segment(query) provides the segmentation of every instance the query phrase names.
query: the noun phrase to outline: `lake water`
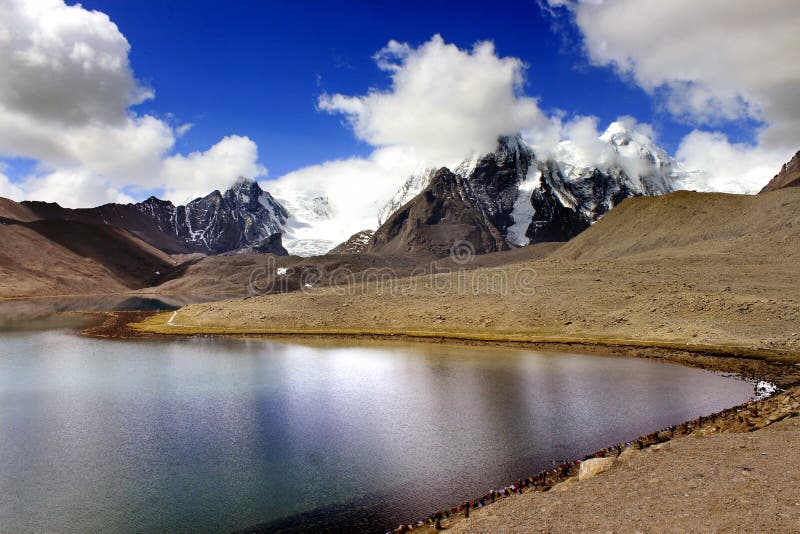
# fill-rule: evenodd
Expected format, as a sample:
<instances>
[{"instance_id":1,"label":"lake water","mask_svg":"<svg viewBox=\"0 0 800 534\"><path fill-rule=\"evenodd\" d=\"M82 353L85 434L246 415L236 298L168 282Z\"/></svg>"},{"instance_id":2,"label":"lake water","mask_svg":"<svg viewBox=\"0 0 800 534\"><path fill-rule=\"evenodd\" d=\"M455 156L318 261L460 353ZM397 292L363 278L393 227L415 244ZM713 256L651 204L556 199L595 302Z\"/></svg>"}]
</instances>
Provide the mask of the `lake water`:
<instances>
[{"instance_id":1,"label":"lake water","mask_svg":"<svg viewBox=\"0 0 800 534\"><path fill-rule=\"evenodd\" d=\"M552 466L553 460L573 459L606 446L746 401L753 393L752 384L708 372L645 360L432 344L300 344L203 338L162 341L128 341L89 339L67 330L11 331L0 335L0 531L145 531L324 530L350 526L377 533L460 502Z\"/></svg>"}]
</instances>

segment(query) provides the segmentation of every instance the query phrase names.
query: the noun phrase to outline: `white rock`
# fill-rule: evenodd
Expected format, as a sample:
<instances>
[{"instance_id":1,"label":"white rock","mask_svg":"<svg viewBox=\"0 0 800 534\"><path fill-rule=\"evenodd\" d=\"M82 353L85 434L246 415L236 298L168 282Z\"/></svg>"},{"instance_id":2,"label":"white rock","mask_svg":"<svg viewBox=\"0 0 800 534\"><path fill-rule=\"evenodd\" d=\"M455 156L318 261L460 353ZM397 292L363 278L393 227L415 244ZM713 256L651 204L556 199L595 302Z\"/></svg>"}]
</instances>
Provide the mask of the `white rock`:
<instances>
[{"instance_id":1,"label":"white rock","mask_svg":"<svg viewBox=\"0 0 800 534\"><path fill-rule=\"evenodd\" d=\"M582 481L592 477L609 469L615 462L615 458L611 457L605 457L603 458L595 458L587 460L581 463L578 480Z\"/></svg>"}]
</instances>

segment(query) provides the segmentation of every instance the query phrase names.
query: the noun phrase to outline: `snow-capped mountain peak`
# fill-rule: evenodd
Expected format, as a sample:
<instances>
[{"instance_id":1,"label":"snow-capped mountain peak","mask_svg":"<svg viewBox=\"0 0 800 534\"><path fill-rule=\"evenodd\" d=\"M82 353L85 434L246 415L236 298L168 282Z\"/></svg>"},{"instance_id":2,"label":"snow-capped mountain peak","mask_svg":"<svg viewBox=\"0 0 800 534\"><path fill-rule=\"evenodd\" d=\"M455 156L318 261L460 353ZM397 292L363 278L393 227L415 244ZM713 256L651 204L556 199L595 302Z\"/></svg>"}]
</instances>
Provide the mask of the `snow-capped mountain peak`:
<instances>
[{"instance_id":1,"label":"snow-capped mountain peak","mask_svg":"<svg viewBox=\"0 0 800 534\"><path fill-rule=\"evenodd\" d=\"M623 158L634 160L638 159L650 162L657 170L668 166L673 167L676 163L667 152L659 147L645 134L634 129L630 129L620 122L613 122L604 133L600 136L600 140L610 145L616 154Z\"/></svg>"},{"instance_id":2,"label":"snow-capped mountain peak","mask_svg":"<svg viewBox=\"0 0 800 534\"><path fill-rule=\"evenodd\" d=\"M559 143L552 158L538 160L533 148L519 135L501 137L495 152L465 161L456 167L455 175L463 176L467 193L474 204L479 207L511 244L524 245L531 242L567 240L587 227L626 197L663 194L672 190L685 175L679 164L645 134L621 122L613 122L601 136L578 143L570 139ZM381 212L381 222L430 184L434 171L428 170L411 176Z\"/></svg>"},{"instance_id":3,"label":"snow-capped mountain peak","mask_svg":"<svg viewBox=\"0 0 800 534\"><path fill-rule=\"evenodd\" d=\"M614 135L626 135L630 134L632 130L627 127L623 122L619 121L615 121L611 123L600 137L600 139L608 143Z\"/></svg>"}]
</instances>

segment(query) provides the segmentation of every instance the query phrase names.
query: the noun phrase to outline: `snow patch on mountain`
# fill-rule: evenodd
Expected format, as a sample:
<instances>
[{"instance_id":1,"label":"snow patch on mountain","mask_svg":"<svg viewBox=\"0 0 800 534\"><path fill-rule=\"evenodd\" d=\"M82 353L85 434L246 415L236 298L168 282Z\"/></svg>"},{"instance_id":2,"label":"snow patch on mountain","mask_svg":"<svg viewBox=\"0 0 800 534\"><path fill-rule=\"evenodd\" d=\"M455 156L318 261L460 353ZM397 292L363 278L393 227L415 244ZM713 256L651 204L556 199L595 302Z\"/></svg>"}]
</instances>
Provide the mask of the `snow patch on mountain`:
<instances>
[{"instance_id":1,"label":"snow patch on mountain","mask_svg":"<svg viewBox=\"0 0 800 534\"><path fill-rule=\"evenodd\" d=\"M653 195L662 194L672 189L674 184L685 178L688 174L677 161L672 158L646 135L628 127L623 122L615 121L599 136L596 146L581 146L570 140L563 141L556 147L555 158L566 180L574 183L582 180L595 169L606 171L624 171L624 179L634 192L643 195Z\"/></svg>"},{"instance_id":2,"label":"snow patch on mountain","mask_svg":"<svg viewBox=\"0 0 800 534\"><path fill-rule=\"evenodd\" d=\"M282 229L284 246L290 254L302 256L310 256L324 254L338 243L336 235L328 237L331 233L338 234L336 225L332 223L334 212L327 197L322 192L310 190L301 190L282 187L278 184L264 184L277 186L272 190L276 198L286 209L289 215Z\"/></svg>"},{"instance_id":3,"label":"snow patch on mountain","mask_svg":"<svg viewBox=\"0 0 800 534\"><path fill-rule=\"evenodd\" d=\"M394 195L380 210L378 214L378 226L382 225L392 214L421 192L430 182L436 169L428 168L412 173Z\"/></svg>"},{"instance_id":4,"label":"snow patch on mountain","mask_svg":"<svg viewBox=\"0 0 800 534\"><path fill-rule=\"evenodd\" d=\"M525 235L532 219L534 214L534 210L531 201L531 196L534 190L540 186L542 175L541 171L536 167L532 166L528 171L525 178L518 185L518 193L512 209L511 216L514 222L508 229L507 239L509 243L519 246L527 245L530 239Z\"/></svg>"}]
</instances>

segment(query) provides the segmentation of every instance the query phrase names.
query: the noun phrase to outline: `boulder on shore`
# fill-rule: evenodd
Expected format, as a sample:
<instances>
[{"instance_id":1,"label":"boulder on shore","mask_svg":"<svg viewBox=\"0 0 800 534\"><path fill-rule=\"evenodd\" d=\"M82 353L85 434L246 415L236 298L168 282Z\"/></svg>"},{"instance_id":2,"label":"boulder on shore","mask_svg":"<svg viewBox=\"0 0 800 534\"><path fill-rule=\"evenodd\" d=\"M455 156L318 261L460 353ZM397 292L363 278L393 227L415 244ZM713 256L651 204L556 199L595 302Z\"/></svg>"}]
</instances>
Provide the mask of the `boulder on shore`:
<instances>
[{"instance_id":1,"label":"boulder on shore","mask_svg":"<svg viewBox=\"0 0 800 534\"><path fill-rule=\"evenodd\" d=\"M595 458L587 460L581 463L578 478L581 481L585 480L610 469L615 462L616 459L612 457L604 457L602 458Z\"/></svg>"}]
</instances>

